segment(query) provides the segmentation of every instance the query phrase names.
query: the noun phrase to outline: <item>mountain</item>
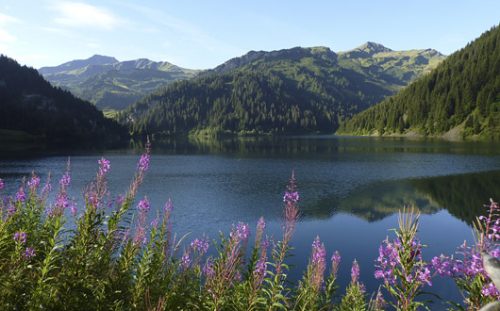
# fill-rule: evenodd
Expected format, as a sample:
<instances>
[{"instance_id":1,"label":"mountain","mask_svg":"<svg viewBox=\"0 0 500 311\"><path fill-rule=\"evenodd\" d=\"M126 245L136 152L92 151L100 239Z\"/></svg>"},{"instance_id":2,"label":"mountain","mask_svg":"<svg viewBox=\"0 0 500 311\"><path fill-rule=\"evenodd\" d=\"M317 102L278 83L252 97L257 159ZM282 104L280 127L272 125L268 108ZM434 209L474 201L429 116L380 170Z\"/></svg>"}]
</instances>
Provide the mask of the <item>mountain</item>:
<instances>
[{"instance_id":1,"label":"mountain","mask_svg":"<svg viewBox=\"0 0 500 311\"><path fill-rule=\"evenodd\" d=\"M44 141L51 143L77 144L81 146L85 144L94 144L105 145L116 144L128 137L127 130L114 121L104 118L103 114L90 103L75 97L67 91L54 87L41 76L35 69L20 65L14 60L1 54L0 59L0 141L12 141L19 137L23 138L27 137L39 142Z\"/></svg>"},{"instance_id":2,"label":"mountain","mask_svg":"<svg viewBox=\"0 0 500 311\"><path fill-rule=\"evenodd\" d=\"M337 129L340 120L366 108L392 93L370 77L339 65L336 53L325 47L302 48L297 47L273 52L252 51L241 57L232 59L214 69L201 73L199 77L170 84L166 88L139 101L121 114L118 119L130 126L134 134L172 134L199 131L242 133L309 133L313 132L332 133Z\"/></svg>"},{"instance_id":3,"label":"mountain","mask_svg":"<svg viewBox=\"0 0 500 311\"><path fill-rule=\"evenodd\" d=\"M336 130L340 121L368 107L392 94L414 76L421 75L426 67L444 58L440 53L426 53L422 51L394 52L379 44L369 42L358 49L338 55L326 47L295 48L273 51L252 51L240 57L233 58L211 70L201 72L197 78L172 84L165 89L147 97L137 103L120 116L121 121L129 125L134 133L157 133L168 134L207 130L219 132L244 133L309 133L313 132L330 133ZM367 60L371 57L381 58L380 53L391 53L391 65L382 65L382 61ZM417 53L426 59L420 63L409 56ZM362 59L377 65L365 66ZM401 65L406 65L395 71L392 67ZM405 78L398 77L401 73Z\"/></svg>"},{"instance_id":4,"label":"mountain","mask_svg":"<svg viewBox=\"0 0 500 311\"><path fill-rule=\"evenodd\" d=\"M349 51L339 53L339 64L345 67L355 70L376 80L380 81L381 85L395 91L399 90L415 79L429 72L445 59L445 56L436 50L431 49L400 51L394 51L380 44L372 42L368 42L358 47Z\"/></svg>"},{"instance_id":5,"label":"mountain","mask_svg":"<svg viewBox=\"0 0 500 311\"><path fill-rule=\"evenodd\" d=\"M73 72L73 74L70 73L73 71L81 71L81 70L91 66L101 66L110 65L118 62L117 58L99 55L95 55L87 59L81 60L76 60L70 61L58 66L52 67L43 67L38 70L42 75L47 76L57 75L59 74L68 73L70 79L73 75L77 75L77 72Z\"/></svg>"},{"instance_id":6,"label":"mountain","mask_svg":"<svg viewBox=\"0 0 500 311\"><path fill-rule=\"evenodd\" d=\"M344 133L367 134L396 134L442 136L457 139L469 137L483 139L500 139L500 26L495 26L462 49L454 53L436 67L430 74L422 76L396 95L386 99L379 104L355 116L343 126L340 132Z\"/></svg>"},{"instance_id":7,"label":"mountain","mask_svg":"<svg viewBox=\"0 0 500 311\"><path fill-rule=\"evenodd\" d=\"M182 68L167 62L155 62L148 59L140 59L120 62L113 57L95 55L87 59L71 61L55 67L43 67L38 70L46 79L56 86L67 89L77 96L93 103L99 108L104 110L111 109L122 109L160 87L177 80L187 79L196 75L198 71Z\"/></svg>"}]
</instances>

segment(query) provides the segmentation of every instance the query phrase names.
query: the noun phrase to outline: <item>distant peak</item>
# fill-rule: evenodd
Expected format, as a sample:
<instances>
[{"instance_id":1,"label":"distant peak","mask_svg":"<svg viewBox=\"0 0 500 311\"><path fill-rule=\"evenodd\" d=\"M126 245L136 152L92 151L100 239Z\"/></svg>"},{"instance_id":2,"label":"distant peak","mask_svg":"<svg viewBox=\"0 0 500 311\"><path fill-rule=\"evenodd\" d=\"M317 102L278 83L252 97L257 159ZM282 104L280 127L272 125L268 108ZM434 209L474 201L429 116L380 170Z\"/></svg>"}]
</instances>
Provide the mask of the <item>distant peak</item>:
<instances>
[{"instance_id":1,"label":"distant peak","mask_svg":"<svg viewBox=\"0 0 500 311\"><path fill-rule=\"evenodd\" d=\"M251 63L258 60L266 61L287 60L295 61L304 57L311 57L311 56L335 62L337 61L337 55L330 48L321 46L313 47L302 47L298 46L292 48L269 51L256 51L252 50L245 54L239 57L233 58L220 65L213 69L213 71L220 72L228 71Z\"/></svg>"},{"instance_id":2,"label":"distant peak","mask_svg":"<svg viewBox=\"0 0 500 311\"><path fill-rule=\"evenodd\" d=\"M356 50L360 50L369 53L374 53L387 52L391 52L392 50L388 48L381 44L369 41L365 43L357 48L356 49Z\"/></svg>"},{"instance_id":3,"label":"distant peak","mask_svg":"<svg viewBox=\"0 0 500 311\"><path fill-rule=\"evenodd\" d=\"M432 56L435 56L444 57L445 55L438 51L434 49L429 48L424 50L423 51L423 52L428 54Z\"/></svg>"},{"instance_id":4,"label":"distant peak","mask_svg":"<svg viewBox=\"0 0 500 311\"><path fill-rule=\"evenodd\" d=\"M119 61L116 58L108 56L96 54L94 54L94 55L87 59L87 60L92 62L93 63L105 64L108 63L115 63Z\"/></svg>"},{"instance_id":5,"label":"distant peak","mask_svg":"<svg viewBox=\"0 0 500 311\"><path fill-rule=\"evenodd\" d=\"M81 69L88 66L113 65L111 64L119 63L117 59L113 57L96 54L86 59L79 59L70 61L57 66L47 67L43 67L38 70L44 75L47 75L59 73L70 70Z\"/></svg>"}]
</instances>

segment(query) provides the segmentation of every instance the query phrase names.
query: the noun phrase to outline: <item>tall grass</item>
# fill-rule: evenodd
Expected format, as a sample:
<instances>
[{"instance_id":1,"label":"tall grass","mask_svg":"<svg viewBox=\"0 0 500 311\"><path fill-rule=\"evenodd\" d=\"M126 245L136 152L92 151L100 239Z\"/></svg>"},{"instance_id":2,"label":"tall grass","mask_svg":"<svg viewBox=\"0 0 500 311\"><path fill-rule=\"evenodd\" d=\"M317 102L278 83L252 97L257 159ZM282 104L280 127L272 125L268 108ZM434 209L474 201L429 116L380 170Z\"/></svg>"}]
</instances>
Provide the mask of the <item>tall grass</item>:
<instances>
[{"instance_id":1,"label":"tall grass","mask_svg":"<svg viewBox=\"0 0 500 311\"><path fill-rule=\"evenodd\" d=\"M432 286L431 278L437 274L454 279L463 291L465 308L471 311L499 297L482 266L481 252L489 252L496 257L500 256L495 244L499 237L498 204L492 201L488 215L479 219L477 227L477 244L473 246L463 245L457 255L436 257L429 263L424 261L422 255L424 247L417 238L419 214L412 210L403 210L393 239L388 238L381 243L374 276L382 281L380 289L371 295L360 280L360 267L356 260L352 263L351 281L340 296L336 282L341 257L338 252L329 253L318 235L312 243L309 262L300 281L293 285L288 278L289 268L287 261L292 252L291 240L300 215L298 192L294 173L291 177L283 197L282 233L278 240L267 237L265 218L258 219L252 244L249 239L251 229L247 223L236 223L227 234L211 244L206 237L199 237L189 242L175 236L171 229L172 203L169 199L151 223L146 222L151 209L147 196L137 200L137 192L151 164L149 145L138 161L136 172L128 189L113 200L107 188L107 175L112 165L104 158L98 160L96 177L84 190L84 206L78 209L67 193L71 183L70 162L54 191L50 175L43 186L39 177L34 174L22 183L14 195L3 194L4 182L0 180L0 310L388 310L413 310L429 308L420 297L425 286Z\"/></svg>"}]
</instances>

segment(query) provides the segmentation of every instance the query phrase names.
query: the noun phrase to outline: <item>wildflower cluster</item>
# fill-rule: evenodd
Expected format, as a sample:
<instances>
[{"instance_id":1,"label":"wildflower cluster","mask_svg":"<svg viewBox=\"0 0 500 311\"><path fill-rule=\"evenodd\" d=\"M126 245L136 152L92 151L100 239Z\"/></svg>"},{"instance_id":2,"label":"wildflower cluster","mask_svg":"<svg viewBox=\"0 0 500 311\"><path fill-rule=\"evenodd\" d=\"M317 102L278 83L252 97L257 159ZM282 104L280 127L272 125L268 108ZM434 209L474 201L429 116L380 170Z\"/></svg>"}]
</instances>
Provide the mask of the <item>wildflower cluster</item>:
<instances>
[{"instance_id":1,"label":"wildflower cluster","mask_svg":"<svg viewBox=\"0 0 500 311\"><path fill-rule=\"evenodd\" d=\"M432 265L437 274L443 277L452 277L464 297L464 302L469 309L478 309L490 302L500 299L500 293L493 283L483 265L484 257L491 256L494 258L500 258L500 249L498 245L500 238L500 208L498 203L490 199L490 203L487 207L487 216L482 216L478 217L475 227L476 245L468 245L465 241L452 256L443 255L432 258Z\"/></svg>"},{"instance_id":2,"label":"wildflower cluster","mask_svg":"<svg viewBox=\"0 0 500 311\"><path fill-rule=\"evenodd\" d=\"M365 296L366 292L364 284L359 281L360 273L360 268L358 263L355 259L352 264L351 271L351 281L346 290L346 294L342 298L339 308L341 311L356 310L367 310L367 305Z\"/></svg>"},{"instance_id":3,"label":"wildflower cluster","mask_svg":"<svg viewBox=\"0 0 500 311\"><path fill-rule=\"evenodd\" d=\"M406 214L404 210L399 217L399 227L395 232L396 237L393 241L388 239L384 240L379 248L379 255L376 261L376 269L374 274L375 278L383 280L384 287L394 300L392 303L397 310L415 310L423 304L419 301L415 301L416 296L421 293L422 286L428 285L432 287L430 266L422 259L422 245L417 237L419 214L413 211Z\"/></svg>"}]
</instances>

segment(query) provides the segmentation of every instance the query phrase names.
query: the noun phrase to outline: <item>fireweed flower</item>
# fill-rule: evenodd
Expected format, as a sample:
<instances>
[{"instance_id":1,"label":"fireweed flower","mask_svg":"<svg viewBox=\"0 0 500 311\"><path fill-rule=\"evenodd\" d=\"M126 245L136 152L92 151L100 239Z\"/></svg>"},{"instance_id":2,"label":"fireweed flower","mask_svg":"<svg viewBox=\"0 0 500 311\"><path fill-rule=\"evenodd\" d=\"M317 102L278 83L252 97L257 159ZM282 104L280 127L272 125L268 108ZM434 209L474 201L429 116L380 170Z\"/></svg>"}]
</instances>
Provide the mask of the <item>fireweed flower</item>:
<instances>
[{"instance_id":1,"label":"fireweed flower","mask_svg":"<svg viewBox=\"0 0 500 311\"><path fill-rule=\"evenodd\" d=\"M360 272L360 268L358 263L356 259L355 259L352 264L351 271L351 279L352 283L358 283L359 281Z\"/></svg>"},{"instance_id":2,"label":"fireweed flower","mask_svg":"<svg viewBox=\"0 0 500 311\"><path fill-rule=\"evenodd\" d=\"M490 204L485 206L487 210L486 216L480 216L476 225L477 244L469 247L465 241L452 256L442 256L432 258L432 266L436 273L442 276L452 277L461 291L467 294L463 299L468 309L478 309L492 299L500 299L500 294L495 286L490 282L490 278L483 267L482 252L488 253L495 258L500 258L500 250L497 245L500 240L500 207L497 202L490 199ZM478 287L481 289L479 292Z\"/></svg>"},{"instance_id":3,"label":"fireweed flower","mask_svg":"<svg viewBox=\"0 0 500 311\"><path fill-rule=\"evenodd\" d=\"M262 239L263 234L265 230L266 225L265 221L263 217L260 217L257 223L255 238L255 245L256 249L260 244Z\"/></svg>"},{"instance_id":4,"label":"fireweed flower","mask_svg":"<svg viewBox=\"0 0 500 311\"><path fill-rule=\"evenodd\" d=\"M158 217L154 218L150 223L150 227L156 229L157 229L159 221Z\"/></svg>"},{"instance_id":5,"label":"fireweed flower","mask_svg":"<svg viewBox=\"0 0 500 311\"><path fill-rule=\"evenodd\" d=\"M182 257L181 256L181 260L180 264L183 269L186 270L188 269L192 261L191 257L190 256L189 251L185 251Z\"/></svg>"},{"instance_id":6,"label":"fireweed flower","mask_svg":"<svg viewBox=\"0 0 500 311\"><path fill-rule=\"evenodd\" d=\"M7 215L10 216L16 213L17 210L15 205L14 205L12 201L9 201L7 208Z\"/></svg>"},{"instance_id":7,"label":"fireweed flower","mask_svg":"<svg viewBox=\"0 0 500 311\"><path fill-rule=\"evenodd\" d=\"M70 209L73 214L73 211L76 215L76 207L74 203L70 201L68 197L67 196L66 192L59 192L57 195L56 199L53 206L50 206L47 211L47 215L50 217L54 217L61 216L64 212L65 210Z\"/></svg>"},{"instance_id":8,"label":"fireweed flower","mask_svg":"<svg viewBox=\"0 0 500 311\"><path fill-rule=\"evenodd\" d=\"M26 195L24 191L24 188L21 186L17 192L15 196L16 200L16 202L24 202L26 199Z\"/></svg>"},{"instance_id":9,"label":"fireweed flower","mask_svg":"<svg viewBox=\"0 0 500 311\"><path fill-rule=\"evenodd\" d=\"M209 246L209 242L205 239L200 239L196 238L191 242L190 246L192 250L197 252L201 255L203 255L206 253L207 253Z\"/></svg>"},{"instance_id":10,"label":"fireweed flower","mask_svg":"<svg viewBox=\"0 0 500 311\"><path fill-rule=\"evenodd\" d=\"M297 203L299 200L299 193L296 191L292 192L285 192L283 200L286 204L286 202L290 202Z\"/></svg>"},{"instance_id":11,"label":"fireweed flower","mask_svg":"<svg viewBox=\"0 0 500 311\"><path fill-rule=\"evenodd\" d=\"M165 202L164 211L166 213L171 213L173 209L173 204L171 200L172 199L168 199L166 203Z\"/></svg>"},{"instance_id":12,"label":"fireweed flower","mask_svg":"<svg viewBox=\"0 0 500 311\"><path fill-rule=\"evenodd\" d=\"M13 238L16 243L22 244L26 243L27 237L27 236L26 232L20 231L19 231L15 233Z\"/></svg>"},{"instance_id":13,"label":"fireweed flower","mask_svg":"<svg viewBox=\"0 0 500 311\"><path fill-rule=\"evenodd\" d=\"M500 240L500 220L499 216L500 210L500 205L492 199L490 199L490 204L486 206L488 209L488 215L479 217L482 227L482 231L480 237L479 245L482 250L486 250L492 246L494 246L496 241Z\"/></svg>"},{"instance_id":14,"label":"fireweed flower","mask_svg":"<svg viewBox=\"0 0 500 311\"><path fill-rule=\"evenodd\" d=\"M373 308L374 306L374 310L385 310L387 303L385 300L381 291L380 288L378 290L375 298Z\"/></svg>"},{"instance_id":15,"label":"fireweed flower","mask_svg":"<svg viewBox=\"0 0 500 311\"><path fill-rule=\"evenodd\" d=\"M299 200L298 194L296 197L293 193L297 192L297 187L294 173L292 170L292 174L289 181L285 192L284 199L284 203L283 230L283 236L282 240L279 244L280 248L275 258L275 269L278 276L282 274L282 265L289 249L289 243L293 234L299 215L298 198Z\"/></svg>"},{"instance_id":16,"label":"fireweed flower","mask_svg":"<svg viewBox=\"0 0 500 311\"><path fill-rule=\"evenodd\" d=\"M324 273L326 269L326 250L324 244L320 240L319 236L317 236L312 244L312 251L310 265L311 273L309 282L315 290L319 290L324 280Z\"/></svg>"},{"instance_id":17,"label":"fireweed flower","mask_svg":"<svg viewBox=\"0 0 500 311\"><path fill-rule=\"evenodd\" d=\"M48 195L52 190L52 186L50 180L50 173L49 176L48 175L47 180L42 189L42 196L46 198Z\"/></svg>"},{"instance_id":18,"label":"fireweed flower","mask_svg":"<svg viewBox=\"0 0 500 311\"><path fill-rule=\"evenodd\" d=\"M484 285L481 291L481 293L485 296L487 296L498 297L500 293L498 291L494 284L491 282L485 285Z\"/></svg>"},{"instance_id":19,"label":"fireweed flower","mask_svg":"<svg viewBox=\"0 0 500 311\"><path fill-rule=\"evenodd\" d=\"M144 197L144 199L140 200L139 204L138 205L138 209L140 213L147 213L150 209L150 204L147 198L148 197Z\"/></svg>"},{"instance_id":20,"label":"fireweed flower","mask_svg":"<svg viewBox=\"0 0 500 311\"><path fill-rule=\"evenodd\" d=\"M135 234L133 241L133 244L136 246L140 246L141 244L145 244L147 243L146 230L145 225L141 223L139 224L138 224L136 229Z\"/></svg>"},{"instance_id":21,"label":"fireweed flower","mask_svg":"<svg viewBox=\"0 0 500 311\"><path fill-rule=\"evenodd\" d=\"M250 234L249 225L242 222L239 222L236 226L235 228L234 225L230 235L231 238L236 240L237 241L241 241L246 242Z\"/></svg>"},{"instance_id":22,"label":"fireweed flower","mask_svg":"<svg viewBox=\"0 0 500 311\"><path fill-rule=\"evenodd\" d=\"M30 247L27 247L24 252L23 257L28 260L32 258L36 255L36 253L34 249L35 248Z\"/></svg>"},{"instance_id":23,"label":"fireweed flower","mask_svg":"<svg viewBox=\"0 0 500 311\"><path fill-rule=\"evenodd\" d=\"M241 241L246 241L248 238L250 234L250 230L248 224L243 223L239 222L241 223L238 223L236 230L238 237Z\"/></svg>"},{"instance_id":24,"label":"fireweed flower","mask_svg":"<svg viewBox=\"0 0 500 311\"><path fill-rule=\"evenodd\" d=\"M151 150L149 141L148 141L145 152L140 158L137 165L137 169L133 180L126 194L126 201L132 201L135 197L137 193L139 187L142 183L146 172L149 167L150 152Z\"/></svg>"},{"instance_id":25,"label":"fireweed flower","mask_svg":"<svg viewBox=\"0 0 500 311\"><path fill-rule=\"evenodd\" d=\"M142 154L139 160L138 165L138 170L143 171L147 171L149 167L150 163L150 154L148 153L144 153L146 154Z\"/></svg>"},{"instance_id":26,"label":"fireweed flower","mask_svg":"<svg viewBox=\"0 0 500 311\"><path fill-rule=\"evenodd\" d=\"M65 210L69 205L70 204L68 199L66 195L60 193L57 197L55 204L58 207L63 210Z\"/></svg>"},{"instance_id":27,"label":"fireweed flower","mask_svg":"<svg viewBox=\"0 0 500 311\"><path fill-rule=\"evenodd\" d=\"M218 260L217 271L213 279L207 279L207 286L211 291L214 285L215 286L221 282L223 282L229 286L234 282L237 281L239 272L238 270L244 259L244 255L243 255L245 244L247 241L249 234L249 229L247 224L241 222L234 226L233 224L230 234L230 238L227 242L223 251L225 254Z\"/></svg>"},{"instance_id":28,"label":"fireweed flower","mask_svg":"<svg viewBox=\"0 0 500 311\"><path fill-rule=\"evenodd\" d=\"M292 175L287 186L287 190L285 191L284 200L285 205L284 210L284 217L285 221L284 228L285 232L284 241L288 242L295 228L296 223L298 219L299 210L298 209L298 204L299 196L297 190L296 182L294 172L292 172Z\"/></svg>"},{"instance_id":29,"label":"fireweed flower","mask_svg":"<svg viewBox=\"0 0 500 311\"><path fill-rule=\"evenodd\" d=\"M426 266L424 267L418 271L417 276L417 278L422 284L425 283L429 286L432 286L431 277L431 273L430 269Z\"/></svg>"},{"instance_id":30,"label":"fireweed flower","mask_svg":"<svg viewBox=\"0 0 500 311\"><path fill-rule=\"evenodd\" d=\"M261 284L267 270L267 266L266 259L264 258L260 258L257 262L254 269L253 273L255 278L257 282L255 283Z\"/></svg>"},{"instance_id":31,"label":"fireweed flower","mask_svg":"<svg viewBox=\"0 0 500 311\"><path fill-rule=\"evenodd\" d=\"M125 197L123 195L119 194L116 199L116 201L115 201L117 205L122 205L125 200Z\"/></svg>"},{"instance_id":32,"label":"fireweed flower","mask_svg":"<svg viewBox=\"0 0 500 311\"><path fill-rule=\"evenodd\" d=\"M423 304L415 299L425 284L432 286L429 265L422 259L422 250L423 246L417 238L419 213L412 210L407 211L403 210L399 215L399 228L395 230L396 239L390 241L387 237L382 243L379 248L379 254L375 265L376 269L374 274L375 278L383 280L385 289L394 298L395 302L394 307L399 310L415 310Z\"/></svg>"},{"instance_id":33,"label":"fireweed flower","mask_svg":"<svg viewBox=\"0 0 500 311\"><path fill-rule=\"evenodd\" d=\"M77 208L75 203L73 202L71 202L69 206L70 211L72 216L76 216L77 212Z\"/></svg>"},{"instance_id":34,"label":"fireweed flower","mask_svg":"<svg viewBox=\"0 0 500 311\"><path fill-rule=\"evenodd\" d=\"M377 263L376 268L374 275L376 279L383 279L385 283L394 284L396 279L394 272L395 267L400 263L398 252L393 243L392 243L387 239L382 242L379 248L379 256L377 259Z\"/></svg>"},{"instance_id":35,"label":"fireweed flower","mask_svg":"<svg viewBox=\"0 0 500 311\"><path fill-rule=\"evenodd\" d=\"M442 255L438 257L437 256L432 259L431 262L432 267L436 272L438 275L443 276L452 276L454 271L452 269L454 266L453 260L450 257Z\"/></svg>"},{"instance_id":36,"label":"fireweed flower","mask_svg":"<svg viewBox=\"0 0 500 311\"><path fill-rule=\"evenodd\" d=\"M60 186L64 189L67 189L71 183L71 177L68 171L66 171L61 178L59 182Z\"/></svg>"},{"instance_id":37,"label":"fireweed flower","mask_svg":"<svg viewBox=\"0 0 500 311\"><path fill-rule=\"evenodd\" d=\"M202 273L204 274L206 278L212 278L215 276L215 272L212 259L208 257L202 269Z\"/></svg>"},{"instance_id":38,"label":"fireweed flower","mask_svg":"<svg viewBox=\"0 0 500 311\"><path fill-rule=\"evenodd\" d=\"M489 278L483 266L482 257L477 247L469 247L465 241L457 250L454 256L446 256L442 255L438 257L434 257L431 262L435 272L441 276L452 277L460 288L468 292L470 296L465 301L470 308L476 305L471 301L481 301L481 297L477 297L472 295L478 295L475 290L472 290L468 287L470 284L477 283L473 280L480 280L482 288L480 294L484 297L492 297L496 299L500 298L500 294ZM499 252L497 248L490 254L494 257L498 258ZM484 240L484 242L489 243L488 241ZM479 303L476 307L479 307Z\"/></svg>"},{"instance_id":39,"label":"fireweed flower","mask_svg":"<svg viewBox=\"0 0 500 311\"><path fill-rule=\"evenodd\" d=\"M331 258L332 266L332 272L335 276L338 271L339 266L341 261L341 257L339 252L337 251L335 251Z\"/></svg>"},{"instance_id":40,"label":"fireweed flower","mask_svg":"<svg viewBox=\"0 0 500 311\"><path fill-rule=\"evenodd\" d=\"M40 178L37 176L33 174L33 175L29 181L28 180L27 185L31 192L37 191L36 190L40 183Z\"/></svg>"},{"instance_id":41,"label":"fireweed flower","mask_svg":"<svg viewBox=\"0 0 500 311\"><path fill-rule=\"evenodd\" d=\"M99 160L98 161L99 167L99 171L98 172L99 176L103 176L109 171L111 167L110 165L110 161L103 157Z\"/></svg>"},{"instance_id":42,"label":"fireweed flower","mask_svg":"<svg viewBox=\"0 0 500 311\"><path fill-rule=\"evenodd\" d=\"M326 251L323 243L320 242L319 236L317 236L314 241L312 245L312 263L315 265L320 264L324 264L326 260Z\"/></svg>"},{"instance_id":43,"label":"fireweed flower","mask_svg":"<svg viewBox=\"0 0 500 311\"><path fill-rule=\"evenodd\" d=\"M146 218L150 208L149 202L146 197L145 198L141 200L138 204L138 212L139 210L138 219L134 239L134 245L140 245L141 243L144 244L147 242L146 231Z\"/></svg>"},{"instance_id":44,"label":"fireweed flower","mask_svg":"<svg viewBox=\"0 0 500 311\"><path fill-rule=\"evenodd\" d=\"M259 246L260 254L259 258L255 264L253 272L252 271L253 277L253 285L254 289L259 288L262 283L266 275L267 269L267 250L269 246L269 242L266 238L260 242L260 248Z\"/></svg>"}]
</instances>

